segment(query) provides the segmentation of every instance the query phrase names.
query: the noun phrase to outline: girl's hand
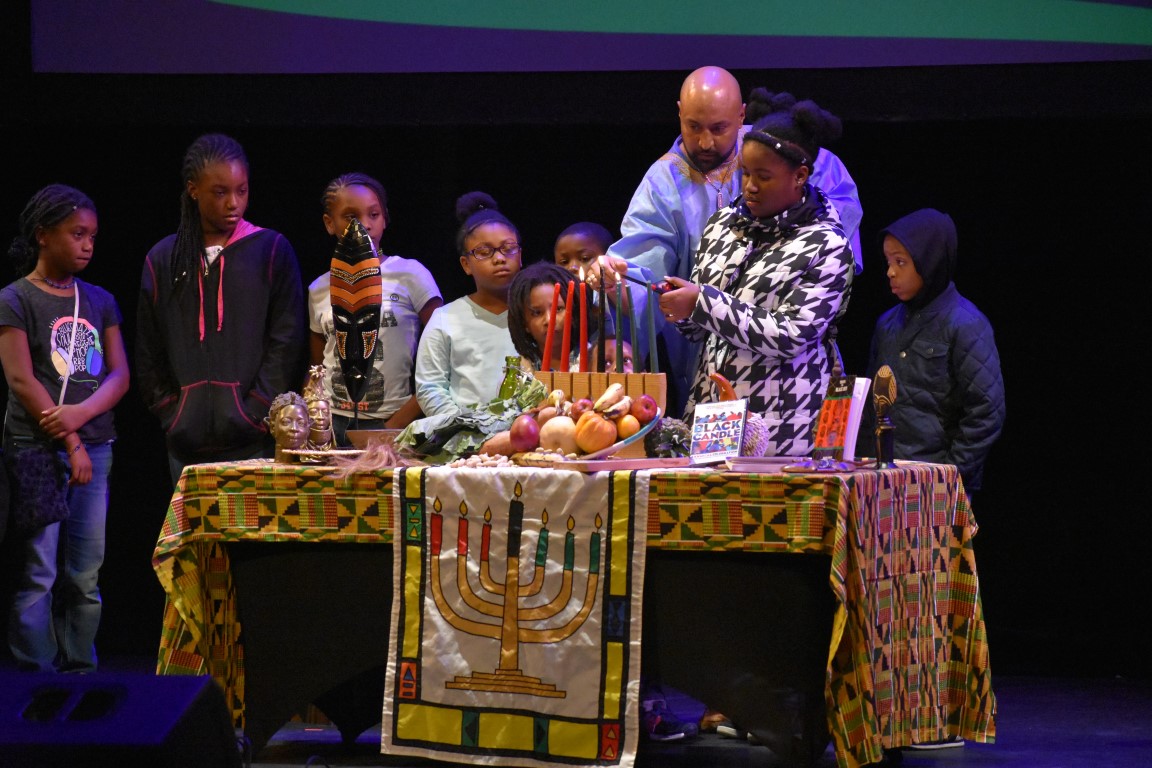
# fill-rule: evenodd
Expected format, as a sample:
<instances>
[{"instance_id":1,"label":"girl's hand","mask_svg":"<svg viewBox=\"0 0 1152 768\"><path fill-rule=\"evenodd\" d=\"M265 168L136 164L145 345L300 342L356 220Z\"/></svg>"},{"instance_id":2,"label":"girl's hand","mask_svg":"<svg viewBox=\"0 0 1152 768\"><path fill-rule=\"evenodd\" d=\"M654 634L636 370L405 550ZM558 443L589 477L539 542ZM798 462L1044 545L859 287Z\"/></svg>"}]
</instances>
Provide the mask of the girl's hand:
<instances>
[{"instance_id":1,"label":"girl's hand","mask_svg":"<svg viewBox=\"0 0 1152 768\"><path fill-rule=\"evenodd\" d=\"M686 319L691 315L700 293L700 287L679 277L669 276L664 279L670 289L660 295L658 305L665 318L672 322L678 322Z\"/></svg>"},{"instance_id":2,"label":"girl's hand","mask_svg":"<svg viewBox=\"0 0 1152 768\"><path fill-rule=\"evenodd\" d=\"M70 485L83 485L88 483L92 478L92 467L91 460L82 442L77 449L69 455L69 459L71 470L70 481Z\"/></svg>"},{"instance_id":3,"label":"girl's hand","mask_svg":"<svg viewBox=\"0 0 1152 768\"><path fill-rule=\"evenodd\" d=\"M42 417L39 423L41 429L53 439L60 439L80 429L87 420L82 411L76 405L63 405L53 407L42 411Z\"/></svg>"}]
</instances>

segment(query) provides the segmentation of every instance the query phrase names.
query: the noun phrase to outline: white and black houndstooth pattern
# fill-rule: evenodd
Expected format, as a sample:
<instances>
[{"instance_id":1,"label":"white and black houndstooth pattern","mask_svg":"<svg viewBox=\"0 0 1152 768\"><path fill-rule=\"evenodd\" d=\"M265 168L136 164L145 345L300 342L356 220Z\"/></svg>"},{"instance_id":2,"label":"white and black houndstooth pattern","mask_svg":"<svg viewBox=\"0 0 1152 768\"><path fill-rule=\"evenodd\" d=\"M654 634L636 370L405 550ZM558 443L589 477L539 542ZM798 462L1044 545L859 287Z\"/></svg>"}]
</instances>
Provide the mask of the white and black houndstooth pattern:
<instances>
[{"instance_id":1,"label":"white and black houndstooth pattern","mask_svg":"<svg viewBox=\"0 0 1152 768\"><path fill-rule=\"evenodd\" d=\"M769 455L808 456L812 449L812 430L831 374L835 323L847 309L853 271L853 256L834 209L821 191L809 187L803 202L774 218L754 219L740 200L714 214L706 226L695 258L691 280L703 289L691 316L677 325L686 336L704 344L692 391L685 413L690 414L695 403L716 400L716 390L708 376L716 371L731 381L739 397L748 398L750 412L762 414L769 427Z\"/></svg>"}]
</instances>

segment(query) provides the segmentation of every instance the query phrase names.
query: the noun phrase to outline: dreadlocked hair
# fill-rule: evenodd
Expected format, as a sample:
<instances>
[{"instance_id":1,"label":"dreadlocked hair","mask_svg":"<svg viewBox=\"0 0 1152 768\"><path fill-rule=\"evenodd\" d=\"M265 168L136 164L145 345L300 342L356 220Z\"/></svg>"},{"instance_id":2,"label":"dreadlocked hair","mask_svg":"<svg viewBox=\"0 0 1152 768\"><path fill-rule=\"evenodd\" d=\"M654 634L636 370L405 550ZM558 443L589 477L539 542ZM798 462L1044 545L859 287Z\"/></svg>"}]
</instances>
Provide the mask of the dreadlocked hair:
<instances>
[{"instance_id":1,"label":"dreadlocked hair","mask_svg":"<svg viewBox=\"0 0 1152 768\"><path fill-rule=\"evenodd\" d=\"M350 186L357 185L366 187L375 193L383 209L385 227L391 223L387 203L387 195L383 186L378 180L362 172L350 172L341 175L332 180L325 188L321 198L322 210L325 214L330 214L337 195L342 190Z\"/></svg>"},{"instance_id":2,"label":"dreadlocked hair","mask_svg":"<svg viewBox=\"0 0 1152 768\"><path fill-rule=\"evenodd\" d=\"M19 217L19 235L13 239L7 254L19 276L27 274L35 268L39 255L38 230L51 228L65 220L76 210L82 208L97 212L94 203L86 194L70 186L59 184L50 184L37 191L28 202Z\"/></svg>"},{"instance_id":3,"label":"dreadlocked hair","mask_svg":"<svg viewBox=\"0 0 1152 768\"><path fill-rule=\"evenodd\" d=\"M197 179L207 166L220 162L239 162L248 170L248 160L242 147L236 140L221 133L200 135L188 148L185 154L181 171L182 189L180 205L180 221L176 234L172 257L172 281L174 286L180 286L184 278L194 269L205 247L198 204L187 192L187 183Z\"/></svg>"},{"instance_id":4,"label":"dreadlocked hair","mask_svg":"<svg viewBox=\"0 0 1152 768\"><path fill-rule=\"evenodd\" d=\"M518 353L533 362L534 366L541 367L543 359L543 352L529 331L526 310L532 290L538 286L558 283L563 287L574 278L567 270L551 261L539 261L524 268L515 274L509 286L508 299L508 322L509 334ZM572 313L570 341L571 349L578 350L579 339L579 313L578 304L574 299L572 307L566 307L566 311ZM595 313L590 313L588 324L589 335L594 337L598 329L598 322Z\"/></svg>"}]
</instances>

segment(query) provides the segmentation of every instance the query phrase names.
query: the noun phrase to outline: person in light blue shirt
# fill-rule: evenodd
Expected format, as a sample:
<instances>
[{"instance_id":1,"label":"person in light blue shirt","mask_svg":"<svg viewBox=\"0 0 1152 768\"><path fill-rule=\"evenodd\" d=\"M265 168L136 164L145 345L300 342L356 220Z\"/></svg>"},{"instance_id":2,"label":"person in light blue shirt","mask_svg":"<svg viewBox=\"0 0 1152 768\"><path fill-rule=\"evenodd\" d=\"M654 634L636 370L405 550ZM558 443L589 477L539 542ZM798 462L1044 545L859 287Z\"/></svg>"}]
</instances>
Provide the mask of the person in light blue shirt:
<instances>
[{"instance_id":1,"label":"person in light blue shirt","mask_svg":"<svg viewBox=\"0 0 1152 768\"><path fill-rule=\"evenodd\" d=\"M688 279L705 224L716 211L731 204L740 195L742 179L737 148L749 125L738 81L723 68L708 66L695 70L684 80L678 103L681 132L671 148L650 167L635 192L620 227L621 237L609 249L607 255L625 260L638 275L658 282L667 275ZM862 214L855 183L839 158L822 146L814 164L811 183L823 190L836 210L853 249L857 273L862 268L857 234ZM682 415L699 355L699 345L689 341L661 317L657 331L665 348L670 416ZM756 117L787 108L795 99L788 94L774 94L756 88L747 109Z\"/></svg>"}]
</instances>

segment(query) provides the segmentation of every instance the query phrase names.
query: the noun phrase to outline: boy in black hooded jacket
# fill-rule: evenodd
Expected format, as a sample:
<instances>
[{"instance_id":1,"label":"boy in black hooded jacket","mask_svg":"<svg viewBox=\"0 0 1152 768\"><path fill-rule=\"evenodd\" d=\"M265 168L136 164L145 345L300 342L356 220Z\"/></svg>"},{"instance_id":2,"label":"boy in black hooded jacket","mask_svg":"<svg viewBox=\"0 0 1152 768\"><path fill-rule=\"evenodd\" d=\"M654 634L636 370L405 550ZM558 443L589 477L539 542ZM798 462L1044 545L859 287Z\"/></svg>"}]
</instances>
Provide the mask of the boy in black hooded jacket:
<instances>
[{"instance_id":1,"label":"boy in black hooded jacket","mask_svg":"<svg viewBox=\"0 0 1152 768\"><path fill-rule=\"evenodd\" d=\"M878 318L872 341L867 376L874 378L882 364L893 368L898 393L889 413L895 428L895 458L957 465L969 498L981 488L984 463L1003 426L1005 415L1004 385L992 327L986 316L958 292L952 278L956 269L957 231L951 216L933 209L921 209L901 218L880 232L890 287L901 303ZM866 413L857 455L875 456L873 424Z\"/></svg>"}]
</instances>

